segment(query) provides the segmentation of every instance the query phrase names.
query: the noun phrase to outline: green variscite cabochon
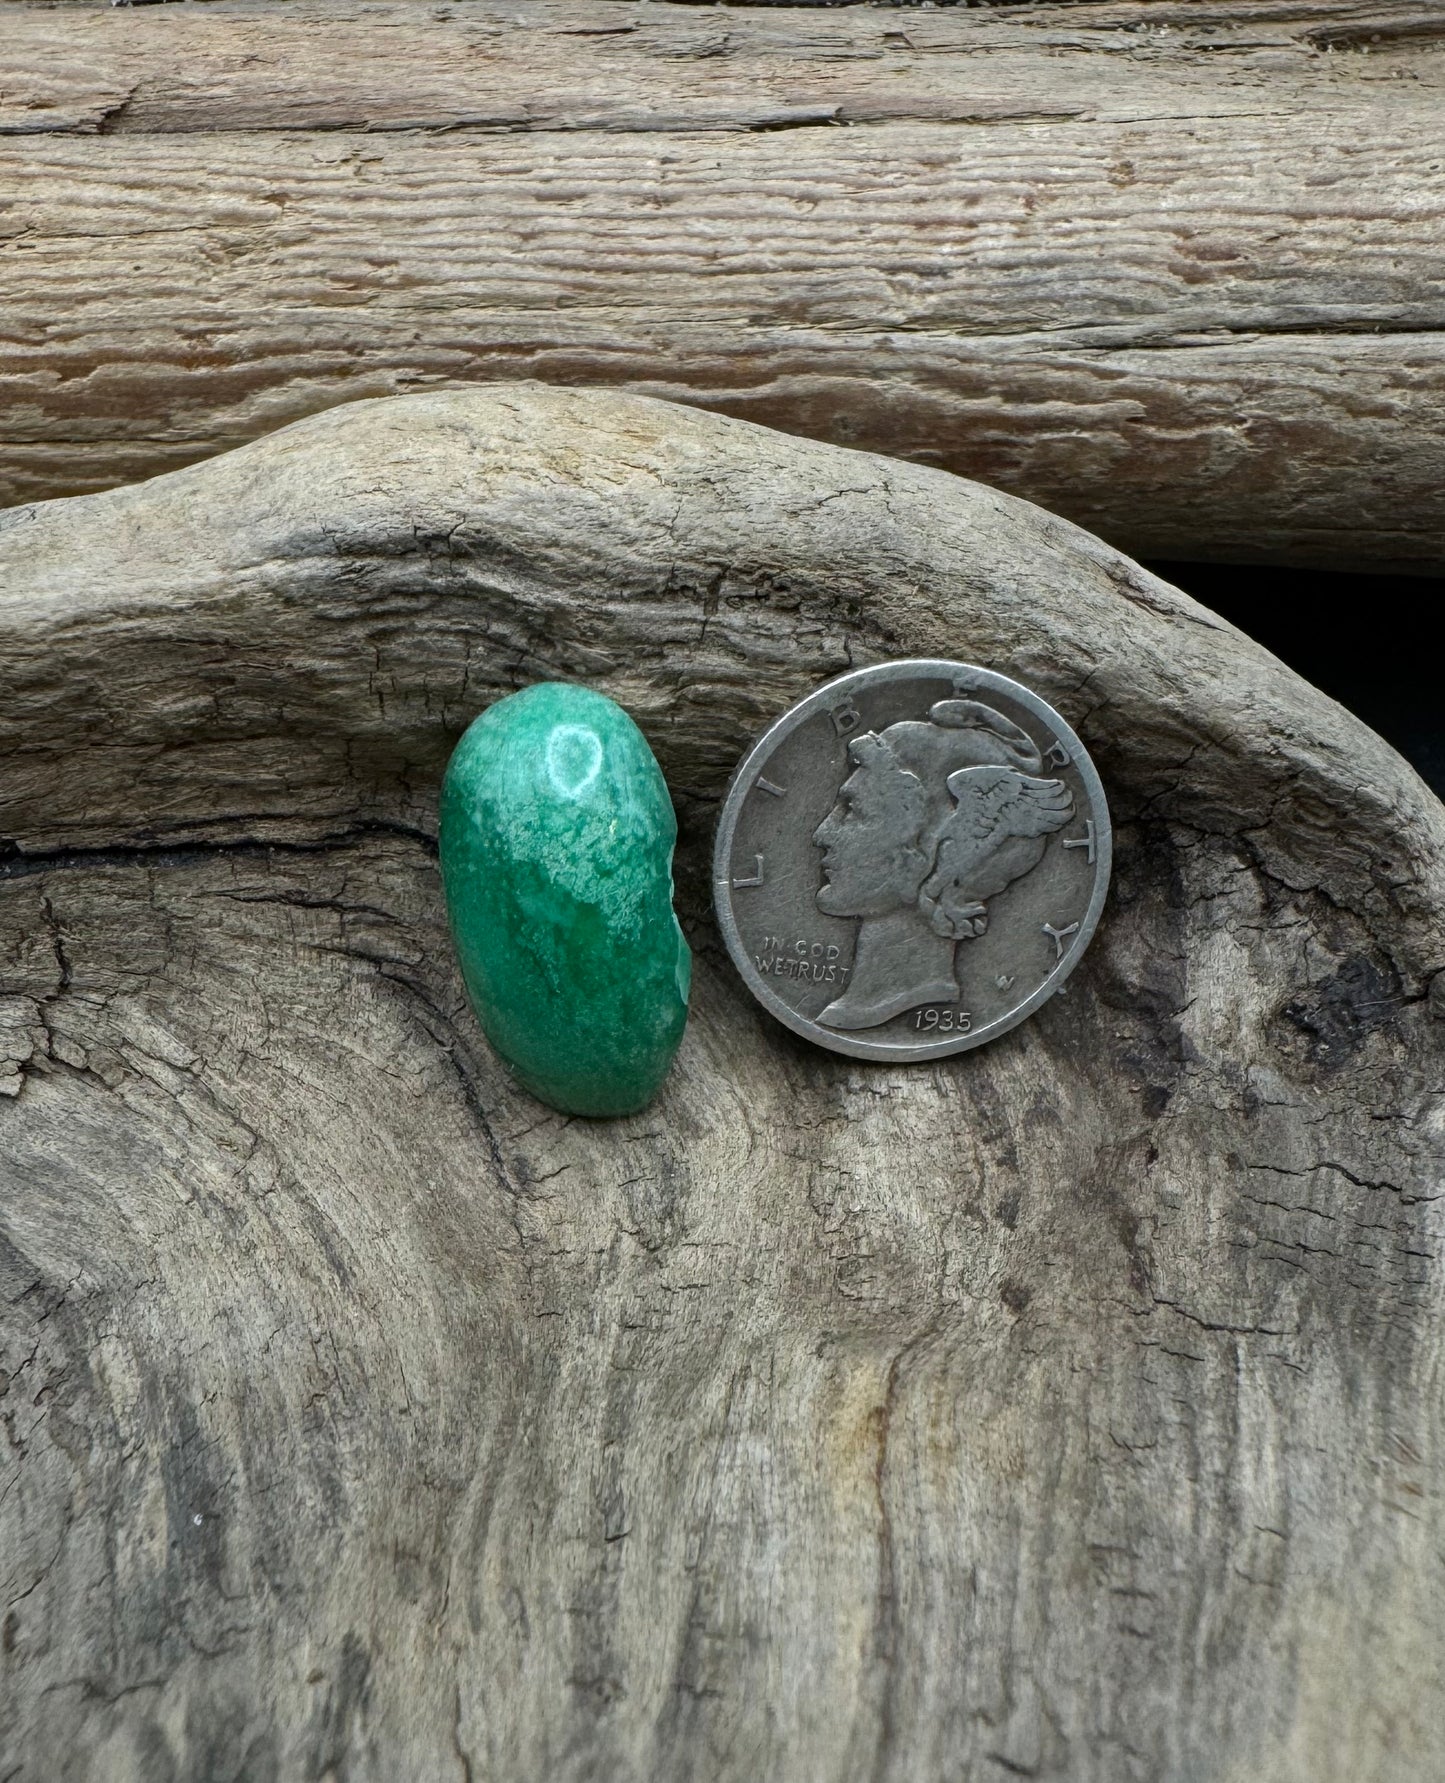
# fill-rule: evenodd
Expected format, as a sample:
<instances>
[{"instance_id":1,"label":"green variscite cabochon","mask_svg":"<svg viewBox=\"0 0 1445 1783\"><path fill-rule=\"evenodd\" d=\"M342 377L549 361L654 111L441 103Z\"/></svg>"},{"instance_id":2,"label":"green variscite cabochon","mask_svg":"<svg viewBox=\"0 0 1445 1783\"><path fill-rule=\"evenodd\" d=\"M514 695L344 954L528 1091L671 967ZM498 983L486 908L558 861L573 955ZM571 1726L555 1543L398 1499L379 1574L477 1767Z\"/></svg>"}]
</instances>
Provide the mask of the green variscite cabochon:
<instances>
[{"instance_id":1,"label":"green variscite cabochon","mask_svg":"<svg viewBox=\"0 0 1445 1783\"><path fill-rule=\"evenodd\" d=\"M500 700L476 719L461 738L445 771L440 810L440 862L451 929L472 1005L491 1043L531 1094L568 1113L605 1117L635 1112L652 1099L683 1036L690 982L691 956L673 910L671 868L677 825L663 775L640 729L617 704L594 690L547 682Z\"/></svg>"}]
</instances>

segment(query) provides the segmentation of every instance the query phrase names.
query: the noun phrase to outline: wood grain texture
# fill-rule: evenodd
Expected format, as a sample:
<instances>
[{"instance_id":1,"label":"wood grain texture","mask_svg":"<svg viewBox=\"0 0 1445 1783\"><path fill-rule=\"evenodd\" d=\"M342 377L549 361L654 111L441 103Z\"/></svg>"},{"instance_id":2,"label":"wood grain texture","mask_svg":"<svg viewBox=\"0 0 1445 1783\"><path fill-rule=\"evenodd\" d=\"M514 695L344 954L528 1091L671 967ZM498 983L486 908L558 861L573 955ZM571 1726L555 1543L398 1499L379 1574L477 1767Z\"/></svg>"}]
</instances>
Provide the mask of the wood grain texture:
<instances>
[{"instance_id":1,"label":"wood grain texture","mask_svg":"<svg viewBox=\"0 0 1445 1783\"><path fill-rule=\"evenodd\" d=\"M1435 570L1445 566L1445 185L1445 35L1437 7L1347 0L1049 4L948 10L715 8L537 0L270 7L228 4L101 11L8 6L0 15L0 495L13 502L105 486L181 465L344 399L516 377L624 387L951 469L1041 501L1139 553Z\"/></svg>"},{"instance_id":2,"label":"wood grain texture","mask_svg":"<svg viewBox=\"0 0 1445 1783\"><path fill-rule=\"evenodd\" d=\"M621 394L504 387L355 404L148 484L9 512L0 528L0 962L0 1433L0 1745L12 1783L73 1779L797 1779L895 1783L1030 1776L1079 1783L1434 1783L1445 1764L1440 1262L1445 811L1383 742L1233 629L1068 522L943 474ZM1060 707L1099 761L1119 830L1115 893L1069 992L990 1048L929 1065L876 1068L814 1050L765 1017L730 972L707 913L707 838L731 763L762 723L827 674L904 653L962 656L1019 675ZM699 969L680 1061L652 1110L615 1124L563 1119L516 1090L473 1028L447 942L433 847L436 789L451 742L489 699L540 677L584 678L626 704L657 749L680 811L679 900Z\"/></svg>"}]
</instances>

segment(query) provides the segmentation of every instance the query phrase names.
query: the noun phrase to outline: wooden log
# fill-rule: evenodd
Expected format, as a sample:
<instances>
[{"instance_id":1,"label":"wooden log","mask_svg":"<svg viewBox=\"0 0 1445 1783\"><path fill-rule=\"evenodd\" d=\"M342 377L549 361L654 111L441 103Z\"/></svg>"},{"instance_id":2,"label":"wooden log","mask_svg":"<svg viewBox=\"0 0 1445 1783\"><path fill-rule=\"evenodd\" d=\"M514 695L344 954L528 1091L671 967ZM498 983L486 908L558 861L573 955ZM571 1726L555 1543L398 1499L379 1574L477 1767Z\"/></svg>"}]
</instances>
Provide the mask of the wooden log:
<instances>
[{"instance_id":1,"label":"wooden log","mask_svg":"<svg viewBox=\"0 0 1445 1783\"><path fill-rule=\"evenodd\" d=\"M1045 502L1140 554L1435 570L1445 566L1445 288L1442 279L1445 36L1435 4L1365 0L1122 0L932 11L699 8L589 0L476 0L464 7L324 3L284 10L241 3L115 11L7 6L0 15L0 191L0 498L14 502L105 486L181 465L343 399L518 376L642 390L964 473Z\"/></svg>"},{"instance_id":2,"label":"wooden log","mask_svg":"<svg viewBox=\"0 0 1445 1783\"><path fill-rule=\"evenodd\" d=\"M152 483L14 511L0 528L0 752L7 847L0 873L0 1054L10 1065L0 1108L0 1744L9 1778L879 1779L1066 1778L1072 1783L1434 1783L1445 1770L1440 1234L1445 811L1380 739L1233 629L1069 523L950 476L616 393L494 388L349 405ZM1099 761L1119 828L1115 895L1069 992L990 1048L928 1065L871 1067L810 1048L766 1017L731 973L708 918L707 835L731 763L761 722L834 670L911 652L959 655L1018 674L1059 705ZM475 1032L446 940L432 835L439 770L458 731L491 697L542 676L582 677L625 702L656 745L682 816L680 903L698 958L692 1017L678 1065L653 1109L615 1124L562 1119L520 1094Z\"/></svg>"}]
</instances>

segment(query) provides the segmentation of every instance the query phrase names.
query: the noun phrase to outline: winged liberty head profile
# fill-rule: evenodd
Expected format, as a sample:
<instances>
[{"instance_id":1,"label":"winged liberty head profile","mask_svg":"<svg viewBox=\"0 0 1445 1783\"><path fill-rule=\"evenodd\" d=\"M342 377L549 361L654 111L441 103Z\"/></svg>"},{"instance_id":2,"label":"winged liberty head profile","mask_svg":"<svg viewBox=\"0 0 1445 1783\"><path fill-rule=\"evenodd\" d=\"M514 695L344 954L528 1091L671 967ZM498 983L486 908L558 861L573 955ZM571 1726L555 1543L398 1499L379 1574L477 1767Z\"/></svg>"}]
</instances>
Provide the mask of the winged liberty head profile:
<instances>
[{"instance_id":1,"label":"winged liberty head profile","mask_svg":"<svg viewBox=\"0 0 1445 1783\"><path fill-rule=\"evenodd\" d=\"M823 853L823 879L815 901L825 914L860 918L854 962L845 991L816 1017L821 1024L845 1030L873 1027L920 1005L957 1002L956 954L958 943L982 936L988 923L988 902L1039 864L1049 836L1073 816L1073 796L1061 780L1039 777L1043 759L1031 737L1003 714L980 702L955 698L933 704L926 720L904 721L855 736L848 745L849 770L833 807L812 836Z\"/></svg>"}]
</instances>

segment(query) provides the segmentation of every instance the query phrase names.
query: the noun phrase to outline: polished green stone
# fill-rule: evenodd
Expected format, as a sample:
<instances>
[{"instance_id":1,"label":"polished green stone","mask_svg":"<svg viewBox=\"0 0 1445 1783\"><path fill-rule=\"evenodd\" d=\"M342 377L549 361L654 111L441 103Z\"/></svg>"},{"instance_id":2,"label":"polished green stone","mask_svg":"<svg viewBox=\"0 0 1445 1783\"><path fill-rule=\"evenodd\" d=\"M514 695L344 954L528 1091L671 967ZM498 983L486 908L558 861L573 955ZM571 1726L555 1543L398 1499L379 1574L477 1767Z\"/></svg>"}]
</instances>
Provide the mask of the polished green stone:
<instances>
[{"instance_id":1,"label":"polished green stone","mask_svg":"<svg viewBox=\"0 0 1445 1783\"><path fill-rule=\"evenodd\" d=\"M449 919L468 994L488 1039L528 1090L557 1109L581 1115L621 1115L641 1109L656 1092L679 1045L686 1017L692 959L672 907L672 856L677 824L663 775L642 733L622 708L595 690L547 682L498 701L474 721L458 743L444 776L440 815L440 860Z\"/></svg>"}]
</instances>

